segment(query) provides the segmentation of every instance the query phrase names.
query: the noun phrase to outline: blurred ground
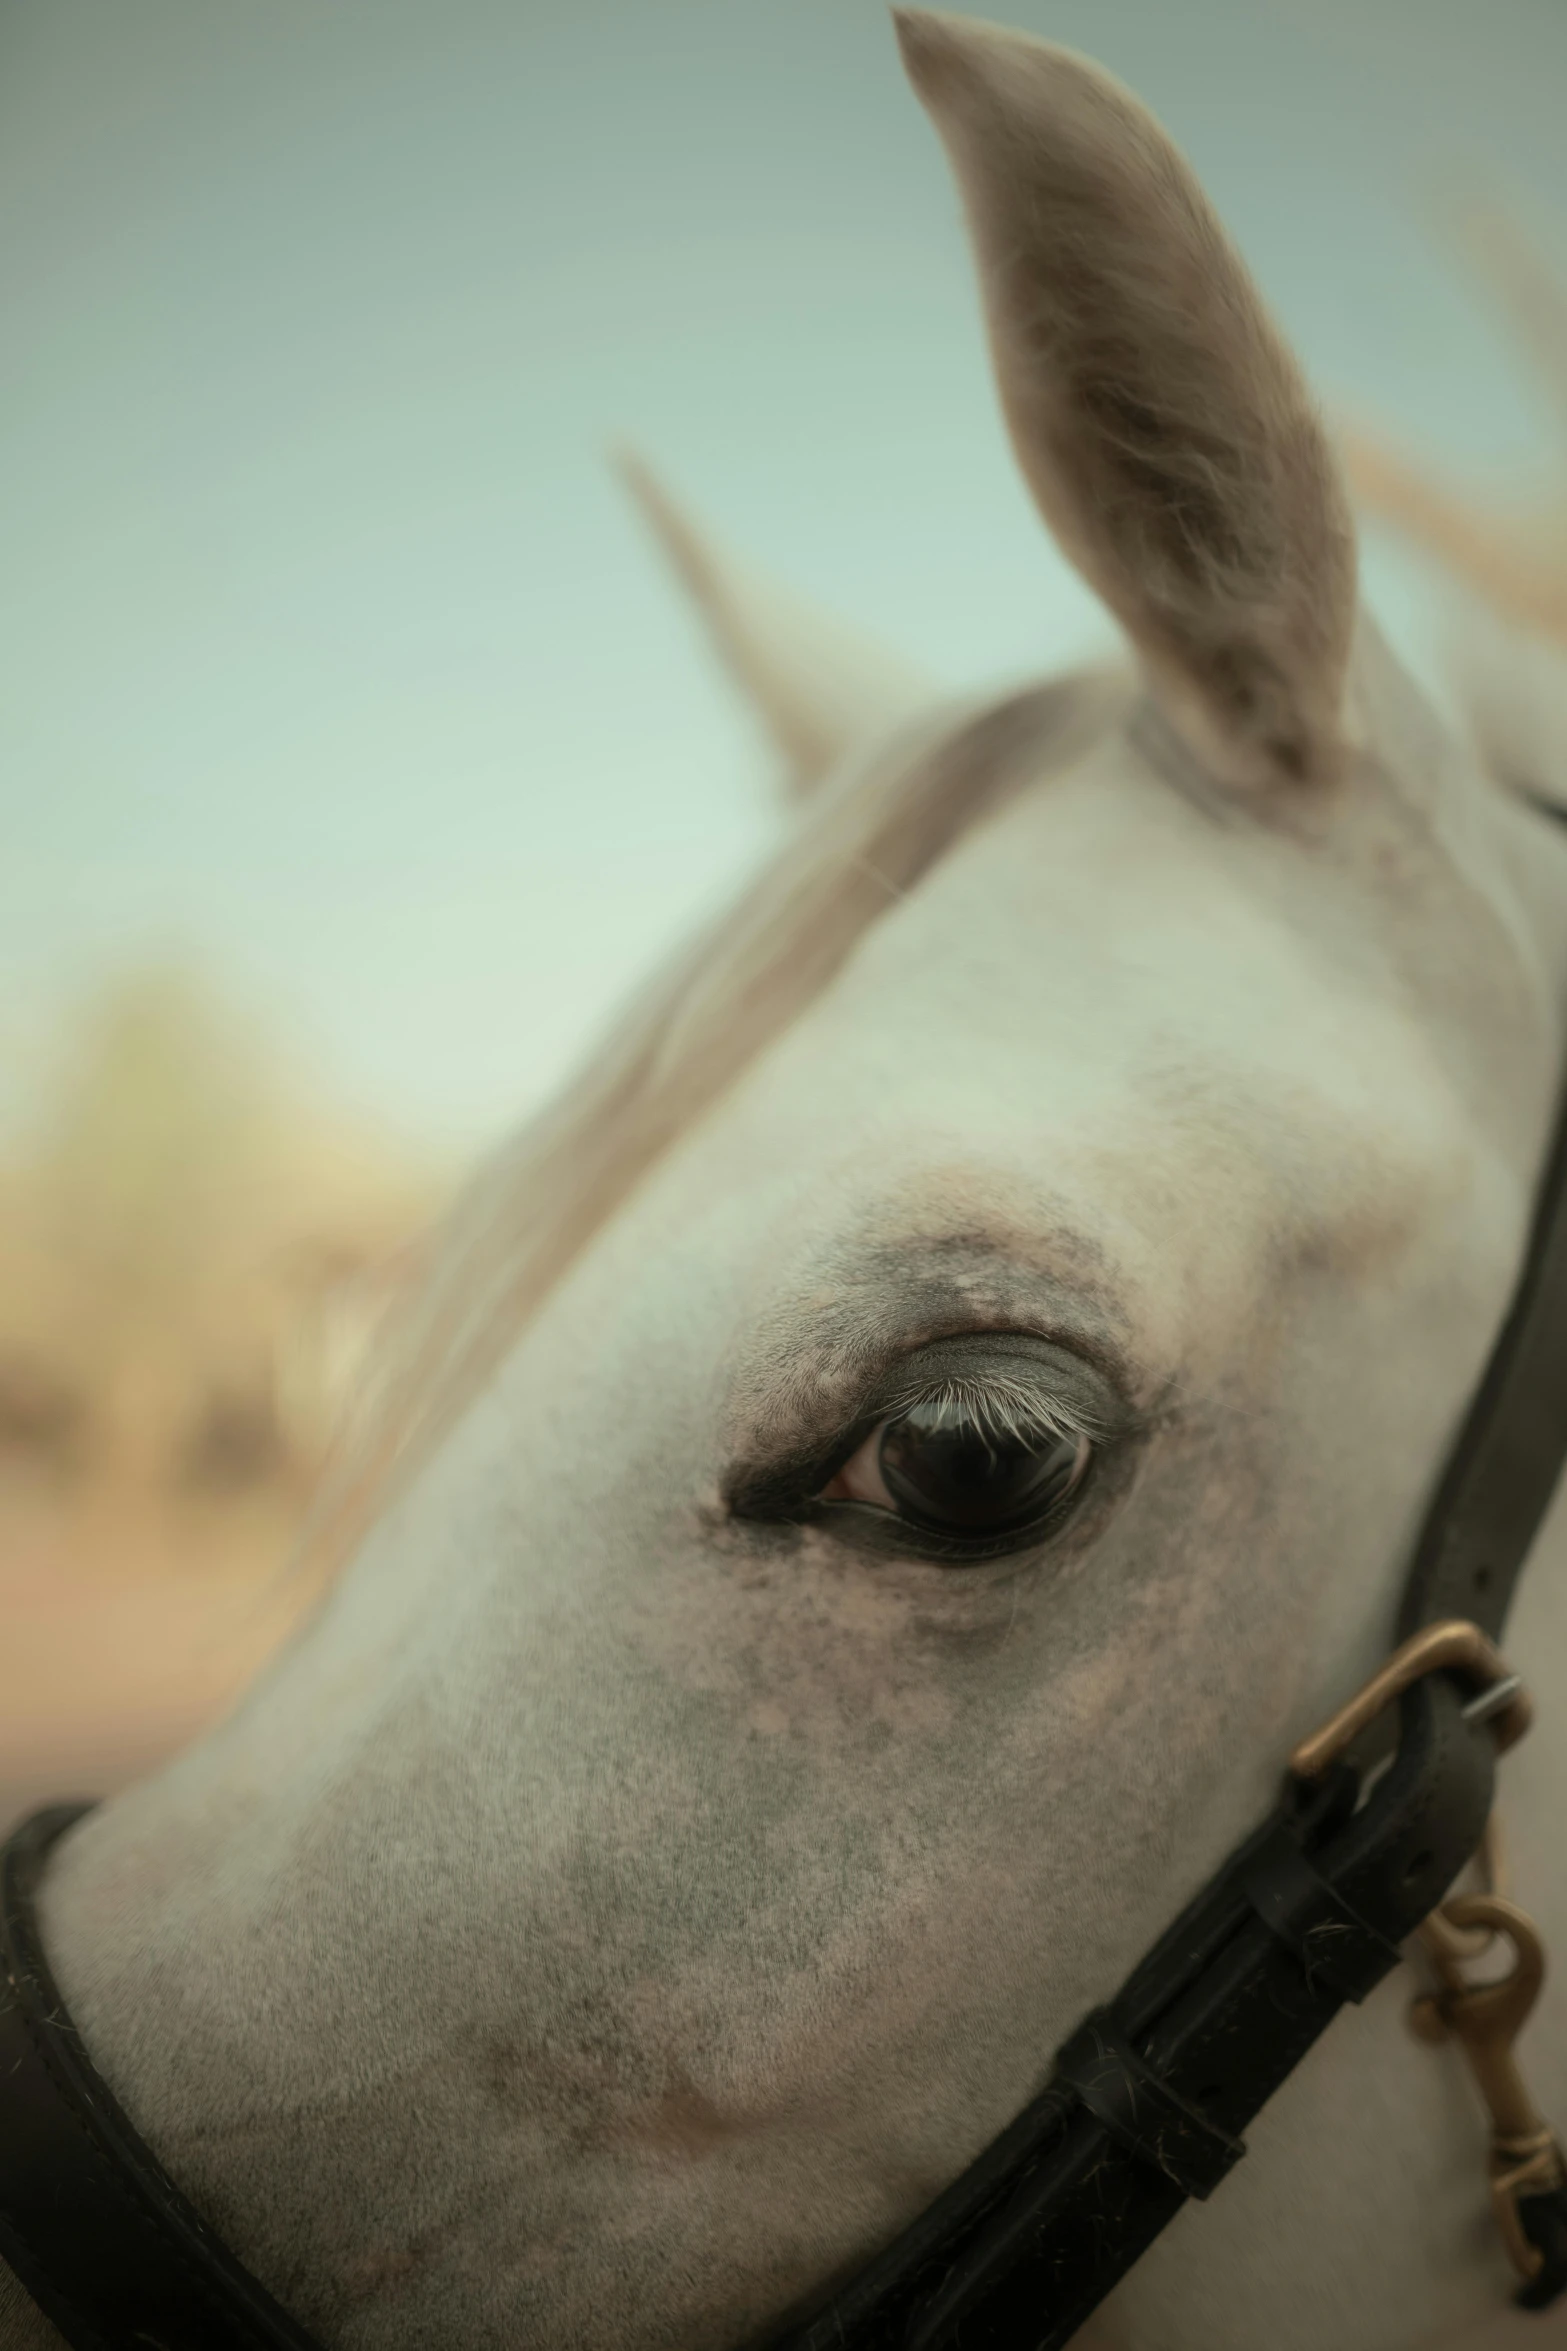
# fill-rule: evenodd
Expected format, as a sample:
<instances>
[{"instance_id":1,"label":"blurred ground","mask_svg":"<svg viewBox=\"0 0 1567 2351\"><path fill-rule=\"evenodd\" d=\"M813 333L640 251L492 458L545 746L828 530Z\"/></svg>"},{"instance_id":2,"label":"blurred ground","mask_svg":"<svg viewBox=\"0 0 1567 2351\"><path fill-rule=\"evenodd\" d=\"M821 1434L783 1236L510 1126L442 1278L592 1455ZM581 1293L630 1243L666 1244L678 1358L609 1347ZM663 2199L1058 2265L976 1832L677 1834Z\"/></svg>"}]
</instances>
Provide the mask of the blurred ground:
<instances>
[{"instance_id":1,"label":"blurred ground","mask_svg":"<svg viewBox=\"0 0 1567 2351\"><path fill-rule=\"evenodd\" d=\"M50 1541L48 1531L31 1551L13 1522L0 1555L0 1607L5 1623L0 1665L0 1831L24 1811L48 1800L110 1793L188 1741L223 1710L279 1642L296 1616L302 1595L293 1585L229 1569L210 1578L173 1577L161 1571L116 1584L84 1571Z\"/></svg>"}]
</instances>

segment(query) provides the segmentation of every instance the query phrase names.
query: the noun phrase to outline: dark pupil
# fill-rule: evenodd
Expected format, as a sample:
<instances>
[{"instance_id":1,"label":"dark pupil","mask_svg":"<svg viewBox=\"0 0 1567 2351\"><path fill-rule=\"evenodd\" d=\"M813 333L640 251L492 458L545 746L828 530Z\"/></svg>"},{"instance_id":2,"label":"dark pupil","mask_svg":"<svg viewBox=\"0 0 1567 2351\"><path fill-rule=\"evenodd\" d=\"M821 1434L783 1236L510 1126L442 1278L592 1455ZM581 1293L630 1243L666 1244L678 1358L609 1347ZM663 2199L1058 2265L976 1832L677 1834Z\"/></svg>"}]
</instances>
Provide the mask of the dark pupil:
<instances>
[{"instance_id":1,"label":"dark pupil","mask_svg":"<svg viewBox=\"0 0 1567 2351\"><path fill-rule=\"evenodd\" d=\"M889 1494L910 1516L949 1530L994 1531L1039 1517L1071 1488L1079 1463L1079 1440L1065 1437L1015 1438L989 1433L970 1423L944 1424L937 1407L917 1407L885 1430L878 1457Z\"/></svg>"}]
</instances>

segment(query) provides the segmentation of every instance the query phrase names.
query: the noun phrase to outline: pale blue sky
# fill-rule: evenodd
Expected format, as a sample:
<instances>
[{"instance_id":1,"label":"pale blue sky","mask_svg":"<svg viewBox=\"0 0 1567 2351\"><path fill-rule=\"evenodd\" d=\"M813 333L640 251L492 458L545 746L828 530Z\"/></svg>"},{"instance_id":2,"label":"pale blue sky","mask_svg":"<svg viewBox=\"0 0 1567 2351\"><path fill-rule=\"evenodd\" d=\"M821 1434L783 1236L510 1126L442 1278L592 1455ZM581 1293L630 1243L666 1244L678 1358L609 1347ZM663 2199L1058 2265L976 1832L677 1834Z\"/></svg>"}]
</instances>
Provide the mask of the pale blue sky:
<instances>
[{"instance_id":1,"label":"pale blue sky","mask_svg":"<svg viewBox=\"0 0 1567 2351\"><path fill-rule=\"evenodd\" d=\"M0 399L0 1058L17 1053L87 980L148 952L197 961L342 1090L410 1132L457 1144L502 1126L547 1084L650 960L759 853L771 830L765 753L719 684L601 463L609 438L635 437L728 540L957 683L1056 666L1102 630L1044 538L1003 450L950 182L874 0L15 0L0 19L0 289L7 356ZM1545 470L1549 426L1430 222L1443 183L1489 179L1567 256L1567 10L1556 0L1014 0L1011 19L1097 54L1135 84L1189 150L1329 400L1379 416L1430 457L1507 489ZM1407 567L1373 552L1372 578L1411 645L1429 623Z\"/></svg>"}]
</instances>

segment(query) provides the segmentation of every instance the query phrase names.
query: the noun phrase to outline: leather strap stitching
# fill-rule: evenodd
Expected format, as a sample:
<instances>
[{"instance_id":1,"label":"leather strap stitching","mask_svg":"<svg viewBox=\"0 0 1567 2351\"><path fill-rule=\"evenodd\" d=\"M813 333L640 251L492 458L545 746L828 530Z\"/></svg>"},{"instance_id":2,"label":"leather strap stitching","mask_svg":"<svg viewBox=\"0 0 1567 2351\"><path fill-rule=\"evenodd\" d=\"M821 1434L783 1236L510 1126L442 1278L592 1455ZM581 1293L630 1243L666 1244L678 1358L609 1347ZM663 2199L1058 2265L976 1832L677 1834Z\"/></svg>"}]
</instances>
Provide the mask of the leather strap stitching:
<instances>
[{"instance_id":1,"label":"leather strap stitching","mask_svg":"<svg viewBox=\"0 0 1567 2351\"><path fill-rule=\"evenodd\" d=\"M1094 2011L1058 2054L1056 2072L1076 2090L1084 2105L1118 2142L1158 2168L1186 2195L1204 2200L1245 2152L1244 2143L1223 2133L1172 2088L1125 2039L1108 2009Z\"/></svg>"}]
</instances>

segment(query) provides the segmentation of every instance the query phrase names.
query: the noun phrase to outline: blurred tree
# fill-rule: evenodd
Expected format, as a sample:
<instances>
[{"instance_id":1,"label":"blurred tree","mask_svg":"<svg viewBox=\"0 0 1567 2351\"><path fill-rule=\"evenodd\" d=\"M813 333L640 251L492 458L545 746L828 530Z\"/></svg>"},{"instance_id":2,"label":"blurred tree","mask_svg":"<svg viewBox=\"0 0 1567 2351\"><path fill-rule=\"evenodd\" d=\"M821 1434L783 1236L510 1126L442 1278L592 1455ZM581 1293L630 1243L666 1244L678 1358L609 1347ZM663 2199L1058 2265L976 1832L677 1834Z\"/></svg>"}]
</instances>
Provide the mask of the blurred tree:
<instances>
[{"instance_id":1,"label":"blurred tree","mask_svg":"<svg viewBox=\"0 0 1567 2351\"><path fill-rule=\"evenodd\" d=\"M381 1305L403 1275L437 1185L367 1126L315 1103L208 987L178 970L145 970L121 977L86 1008L36 1108L29 1135L0 1172L0 1501L0 1540L36 1542L46 1519L52 1546L148 1566L186 1552L218 1567L224 1546L259 1560L284 1544L327 1448L335 1415Z\"/></svg>"}]
</instances>

